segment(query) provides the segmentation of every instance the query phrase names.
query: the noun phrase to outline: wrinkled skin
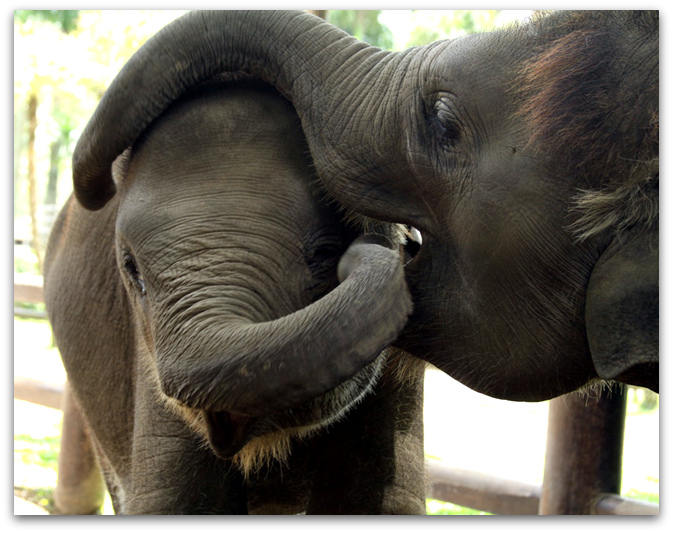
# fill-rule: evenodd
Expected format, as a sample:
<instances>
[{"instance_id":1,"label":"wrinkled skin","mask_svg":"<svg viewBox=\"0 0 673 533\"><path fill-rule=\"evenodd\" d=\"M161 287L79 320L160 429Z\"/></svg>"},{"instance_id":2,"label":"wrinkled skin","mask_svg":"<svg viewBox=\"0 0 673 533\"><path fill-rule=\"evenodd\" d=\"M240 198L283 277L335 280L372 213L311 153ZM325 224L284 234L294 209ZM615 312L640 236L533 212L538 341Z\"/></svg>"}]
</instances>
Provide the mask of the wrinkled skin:
<instances>
[{"instance_id":1,"label":"wrinkled skin","mask_svg":"<svg viewBox=\"0 0 673 533\"><path fill-rule=\"evenodd\" d=\"M81 410L118 514L203 514L286 513L424 514L422 414L423 365L398 351L381 352L401 330L411 309L395 235L382 225L380 234L358 239L359 227L343 219L316 182L299 122L291 106L273 90L253 82L225 83L219 80L197 88L179 100L136 139L131 149L114 163L118 194L101 211L87 211L72 197L59 216L49 242L45 278L45 301L73 394L73 404ZM341 280L337 280L337 264L342 256Z\"/></svg>"},{"instance_id":2,"label":"wrinkled skin","mask_svg":"<svg viewBox=\"0 0 673 533\"><path fill-rule=\"evenodd\" d=\"M194 12L164 29L131 60L115 82L120 85L136 78L144 54L169 47L166 57L184 66L161 86L165 99L218 72L242 71L270 81L291 100L300 117L321 182L344 207L378 220L414 225L423 234L422 250L406 269L415 312L395 344L429 362L475 390L503 399L536 401L556 397L599 379L617 380L658 390L658 12L584 12L545 15L521 26L391 53L366 45L313 16L302 12ZM156 99L154 86L146 98L140 95L132 109L116 103L113 95L101 103L96 123L75 153L76 192L83 204L98 209L115 193L106 169L128 141L167 104ZM112 119L122 124L115 142L102 146L95 138Z\"/></svg>"}]
</instances>

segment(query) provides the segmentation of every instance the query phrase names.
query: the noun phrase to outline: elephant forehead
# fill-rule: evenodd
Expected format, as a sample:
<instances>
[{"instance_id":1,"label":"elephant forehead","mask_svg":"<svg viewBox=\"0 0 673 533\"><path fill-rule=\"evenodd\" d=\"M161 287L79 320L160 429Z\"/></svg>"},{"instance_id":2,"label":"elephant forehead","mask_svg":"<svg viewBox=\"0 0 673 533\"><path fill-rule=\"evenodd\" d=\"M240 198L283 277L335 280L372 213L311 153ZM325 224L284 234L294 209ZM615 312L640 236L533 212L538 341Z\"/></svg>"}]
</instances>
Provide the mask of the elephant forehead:
<instances>
[{"instance_id":1,"label":"elephant forehead","mask_svg":"<svg viewBox=\"0 0 673 533\"><path fill-rule=\"evenodd\" d=\"M454 40L440 42L428 49L429 57L423 59L423 89L429 92L444 91L448 90L458 94L468 102L488 104L507 95L510 82L516 75L522 61L531 54L523 43L523 35L506 32L494 32L485 34L472 34Z\"/></svg>"},{"instance_id":2,"label":"elephant forehead","mask_svg":"<svg viewBox=\"0 0 673 533\"><path fill-rule=\"evenodd\" d=\"M234 138L227 132L213 130L201 141L191 134L185 137L184 130L196 131L200 128L192 128L187 124L175 124L182 137L179 143L172 131L157 133L138 147L134 148L126 177L121 181L120 192L124 198L135 196L153 201L157 199L184 198L192 195L197 197L201 194L222 195L248 194L281 198L285 196L308 195L311 176L307 161L302 153L294 147L297 143L279 135L264 137L263 133L252 142Z\"/></svg>"},{"instance_id":3,"label":"elephant forehead","mask_svg":"<svg viewBox=\"0 0 673 533\"><path fill-rule=\"evenodd\" d=\"M281 196L261 187L254 187L248 182L244 188L234 190L227 186L231 180L213 180L200 189L193 187L180 187L180 191L154 188L126 196L120 204L117 221L117 232L133 244L139 245L146 240L175 241L186 238L209 242L214 245L224 242L234 243L255 236L266 236L278 240L300 240L305 229L319 222L318 214L310 202L310 197L300 191L290 195L285 189L285 194Z\"/></svg>"},{"instance_id":4,"label":"elephant forehead","mask_svg":"<svg viewBox=\"0 0 673 533\"><path fill-rule=\"evenodd\" d=\"M265 138L261 134L252 145L240 139L232 139L229 132L221 132L200 143L184 134L185 125L177 121L169 128L156 131L134 150L126 175L119 186L120 202L117 226L122 232L155 231L179 225L202 229L204 224L225 230L242 226L265 225L269 228L278 224L287 231L297 232L299 227L311 225L325 216L325 208L317 202L317 196L304 155L295 153L294 143L281 135ZM281 149L284 142L290 146L285 150ZM176 141L178 131L183 142ZM281 231L281 227L268 231Z\"/></svg>"}]
</instances>

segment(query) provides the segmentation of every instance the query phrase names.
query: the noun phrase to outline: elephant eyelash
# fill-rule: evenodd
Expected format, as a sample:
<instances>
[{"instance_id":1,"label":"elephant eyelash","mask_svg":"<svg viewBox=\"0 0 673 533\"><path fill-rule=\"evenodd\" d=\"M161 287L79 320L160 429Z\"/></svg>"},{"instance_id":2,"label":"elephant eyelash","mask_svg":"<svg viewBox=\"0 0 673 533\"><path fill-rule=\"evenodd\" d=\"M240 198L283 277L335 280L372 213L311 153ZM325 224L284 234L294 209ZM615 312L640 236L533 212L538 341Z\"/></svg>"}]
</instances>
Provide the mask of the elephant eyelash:
<instances>
[{"instance_id":1,"label":"elephant eyelash","mask_svg":"<svg viewBox=\"0 0 673 533\"><path fill-rule=\"evenodd\" d=\"M146 294L146 289L145 282L139 269L135 257L129 252L124 252L122 258L123 266L133 287L143 296Z\"/></svg>"},{"instance_id":2,"label":"elephant eyelash","mask_svg":"<svg viewBox=\"0 0 673 533\"><path fill-rule=\"evenodd\" d=\"M461 135L461 131L460 124L450 104L446 98L441 98L435 103L434 110L434 116L435 116L442 135L442 138L445 144L451 147L455 145L460 141Z\"/></svg>"}]
</instances>

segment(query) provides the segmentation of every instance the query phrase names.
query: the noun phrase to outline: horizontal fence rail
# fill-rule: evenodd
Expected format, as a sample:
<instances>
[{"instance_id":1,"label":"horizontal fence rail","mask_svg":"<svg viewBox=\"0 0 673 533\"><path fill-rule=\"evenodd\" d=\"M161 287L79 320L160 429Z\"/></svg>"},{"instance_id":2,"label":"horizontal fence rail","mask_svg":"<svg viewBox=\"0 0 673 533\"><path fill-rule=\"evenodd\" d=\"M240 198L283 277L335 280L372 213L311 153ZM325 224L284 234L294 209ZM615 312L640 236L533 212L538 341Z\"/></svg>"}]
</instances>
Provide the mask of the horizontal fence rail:
<instances>
[{"instance_id":1,"label":"horizontal fence rail","mask_svg":"<svg viewBox=\"0 0 673 533\"><path fill-rule=\"evenodd\" d=\"M429 484L428 498L434 499L494 514L507 515L540 515L540 503L545 485L541 486L498 477L483 473L451 467L438 460L426 459L426 468ZM14 398L54 409L61 409L64 395L65 383L50 383L22 377L14 377ZM599 494L590 504L590 513L598 515L659 515L659 505L623 497L616 494ZM42 277L24 274L14 274L14 302L43 303ZM27 316L27 310L14 307L16 316ZM46 318L46 313L35 312L30 318Z\"/></svg>"},{"instance_id":2,"label":"horizontal fence rail","mask_svg":"<svg viewBox=\"0 0 673 533\"><path fill-rule=\"evenodd\" d=\"M480 472L476 472L444 465L440 460L428 459L426 463L426 470L430 485L430 490L426 497L498 515L538 515L542 490L542 486L494 476ZM603 515L659 515L659 505L612 494L601 494L592 504L592 514Z\"/></svg>"},{"instance_id":3,"label":"horizontal fence rail","mask_svg":"<svg viewBox=\"0 0 673 533\"><path fill-rule=\"evenodd\" d=\"M38 405L55 409L61 409L64 390L64 383L52 383L21 377L14 377L14 399L25 401Z\"/></svg>"},{"instance_id":4,"label":"horizontal fence rail","mask_svg":"<svg viewBox=\"0 0 673 533\"><path fill-rule=\"evenodd\" d=\"M450 502L454 504L495 514L508 515L538 515L538 510L541 490L540 486L497 477L483 473L451 467L436 459L427 459L426 463L430 489L429 497L441 501Z\"/></svg>"},{"instance_id":5,"label":"horizontal fence rail","mask_svg":"<svg viewBox=\"0 0 673 533\"><path fill-rule=\"evenodd\" d=\"M44 302L43 284L43 280L42 276L29 274L14 273L14 315L24 318L28 318L47 319L47 314L43 311L23 308L15 306L17 302L35 304Z\"/></svg>"}]
</instances>

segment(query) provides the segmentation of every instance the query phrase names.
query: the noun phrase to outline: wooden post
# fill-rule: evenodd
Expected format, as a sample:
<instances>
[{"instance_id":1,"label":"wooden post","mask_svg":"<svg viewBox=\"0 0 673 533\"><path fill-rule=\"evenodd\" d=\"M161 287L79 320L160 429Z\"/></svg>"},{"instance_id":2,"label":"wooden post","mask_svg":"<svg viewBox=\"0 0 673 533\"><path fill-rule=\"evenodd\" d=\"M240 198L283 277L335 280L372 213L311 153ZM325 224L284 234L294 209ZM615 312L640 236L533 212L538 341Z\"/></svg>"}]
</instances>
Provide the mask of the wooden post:
<instances>
[{"instance_id":1,"label":"wooden post","mask_svg":"<svg viewBox=\"0 0 673 533\"><path fill-rule=\"evenodd\" d=\"M57 513L71 515L98 514L104 501L105 489L103 478L93 451L91 441L87 433L86 426L78 406L73 397L67 382L64 389L61 446L58 461L58 475L57 484L54 494L54 503Z\"/></svg>"},{"instance_id":2,"label":"wooden post","mask_svg":"<svg viewBox=\"0 0 673 533\"><path fill-rule=\"evenodd\" d=\"M595 505L604 494L619 494L621 486L622 460L626 407L626 387L616 386L612 392L604 391L599 399L590 398L578 393L572 393L550 401L549 418L544 476L539 509L539 515L572 515L595 514Z\"/></svg>"}]
</instances>

